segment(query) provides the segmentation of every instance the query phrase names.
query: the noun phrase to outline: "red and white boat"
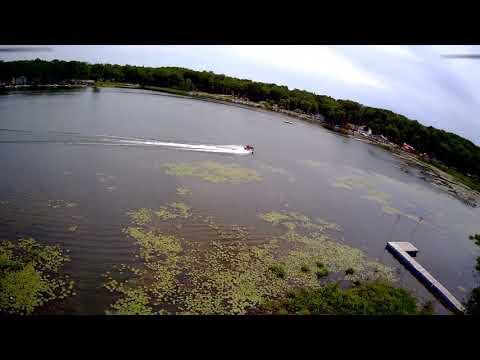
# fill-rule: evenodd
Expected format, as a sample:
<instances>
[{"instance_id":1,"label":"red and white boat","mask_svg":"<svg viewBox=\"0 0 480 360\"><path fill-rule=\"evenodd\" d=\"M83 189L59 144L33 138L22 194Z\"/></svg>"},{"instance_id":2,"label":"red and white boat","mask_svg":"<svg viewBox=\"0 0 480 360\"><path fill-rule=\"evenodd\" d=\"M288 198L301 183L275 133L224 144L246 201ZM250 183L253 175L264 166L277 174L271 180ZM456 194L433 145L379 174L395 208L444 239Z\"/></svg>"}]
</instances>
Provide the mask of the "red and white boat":
<instances>
[{"instance_id":1,"label":"red and white boat","mask_svg":"<svg viewBox=\"0 0 480 360\"><path fill-rule=\"evenodd\" d=\"M253 154L254 149L255 148L251 145L248 144L244 146L244 149L252 152Z\"/></svg>"}]
</instances>

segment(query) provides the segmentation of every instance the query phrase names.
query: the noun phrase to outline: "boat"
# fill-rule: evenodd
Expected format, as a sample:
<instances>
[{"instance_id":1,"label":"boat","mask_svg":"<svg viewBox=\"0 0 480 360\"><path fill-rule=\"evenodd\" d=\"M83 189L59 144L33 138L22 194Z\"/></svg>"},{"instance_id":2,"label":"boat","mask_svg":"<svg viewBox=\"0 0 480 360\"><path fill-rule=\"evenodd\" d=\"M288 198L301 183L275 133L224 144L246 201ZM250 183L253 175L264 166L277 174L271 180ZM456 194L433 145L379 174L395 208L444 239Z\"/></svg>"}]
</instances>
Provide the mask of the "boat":
<instances>
[{"instance_id":1,"label":"boat","mask_svg":"<svg viewBox=\"0 0 480 360\"><path fill-rule=\"evenodd\" d=\"M284 120L284 123L291 124L292 124L294 123L286 120Z\"/></svg>"},{"instance_id":2,"label":"boat","mask_svg":"<svg viewBox=\"0 0 480 360\"><path fill-rule=\"evenodd\" d=\"M244 149L248 151L252 151L251 152L253 155L254 147L251 145L248 144L244 146Z\"/></svg>"}]
</instances>

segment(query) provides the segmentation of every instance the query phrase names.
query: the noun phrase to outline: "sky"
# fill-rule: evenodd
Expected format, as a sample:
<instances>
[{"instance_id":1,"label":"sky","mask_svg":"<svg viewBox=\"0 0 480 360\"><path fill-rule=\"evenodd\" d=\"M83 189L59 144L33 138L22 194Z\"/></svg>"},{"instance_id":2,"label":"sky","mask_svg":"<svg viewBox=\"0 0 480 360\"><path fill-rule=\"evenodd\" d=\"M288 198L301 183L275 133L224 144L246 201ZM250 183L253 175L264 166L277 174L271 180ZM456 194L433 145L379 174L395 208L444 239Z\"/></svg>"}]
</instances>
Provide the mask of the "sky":
<instances>
[{"instance_id":1,"label":"sky","mask_svg":"<svg viewBox=\"0 0 480 360\"><path fill-rule=\"evenodd\" d=\"M270 45L211 45L105 46L95 45L89 46L53 45L38 46L35 51L1 51L5 46L0 46L0 59L5 61L36 58L85 61L93 63L109 63L151 66L176 66L199 70L205 70L240 78L285 85L292 89L297 88L340 99L349 99L370 106L388 109L406 116L428 126L432 126L456 133L480 145L480 120L477 116L480 109L480 94L477 90L480 83L480 59L448 59L441 55L462 54L480 54L480 46L455 46L345 45L338 46Z\"/></svg>"}]
</instances>

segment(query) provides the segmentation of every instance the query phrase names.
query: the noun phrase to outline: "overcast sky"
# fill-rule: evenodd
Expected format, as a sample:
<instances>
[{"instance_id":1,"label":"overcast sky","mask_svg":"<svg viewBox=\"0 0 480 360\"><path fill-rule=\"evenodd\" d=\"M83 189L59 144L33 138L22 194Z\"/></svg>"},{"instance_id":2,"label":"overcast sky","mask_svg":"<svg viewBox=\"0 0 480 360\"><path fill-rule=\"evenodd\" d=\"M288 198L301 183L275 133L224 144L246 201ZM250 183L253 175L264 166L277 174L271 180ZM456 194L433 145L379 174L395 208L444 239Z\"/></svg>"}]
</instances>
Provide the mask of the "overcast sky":
<instances>
[{"instance_id":1,"label":"overcast sky","mask_svg":"<svg viewBox=\"0 0 480 360\"><path fill-rule=\"evenodd\" d=\"M480 95L477 90L480 83L480 60L442 58L441 54L480 54L480 46L275 46L66 46L47 46L49 51L0 51L0 60L31 59L39 58L48 60L55 59L151 66L177 66L200 70L208 70L236 77L285 85L291 88L303 89L337 98L354 100L363 104L392 110L424 124L454 132L480 144L480 119L476 117L480 109Z\"/></svg>"}]
</instances>

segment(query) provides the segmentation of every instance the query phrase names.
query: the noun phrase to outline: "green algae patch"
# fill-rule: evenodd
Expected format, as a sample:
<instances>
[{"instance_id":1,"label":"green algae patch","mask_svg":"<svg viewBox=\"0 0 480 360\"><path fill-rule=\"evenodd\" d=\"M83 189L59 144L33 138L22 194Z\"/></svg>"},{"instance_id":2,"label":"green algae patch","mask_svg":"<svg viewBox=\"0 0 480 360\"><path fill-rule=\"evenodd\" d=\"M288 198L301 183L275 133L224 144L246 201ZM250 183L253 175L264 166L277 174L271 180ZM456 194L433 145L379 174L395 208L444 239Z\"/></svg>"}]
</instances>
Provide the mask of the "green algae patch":
<instances>
[{"instance_id":1,"label":"green algae patch","mask_svg":"<svg viewBox=\"0 0 480 360\"><path fill-rule=\"evenodd\" d=\"M133 223L137 225L144 225L151 222L152 220L152 212L150 209L144 208L140 208L140 209L128 211L127 214L130 218Z\"/></svg>"},{"instance_id":2,"label":"green algae patch","mask_svg":"<svg viewBox=\"0 0 480 360\"><path fill-rule=\"evenodd\" d=\"M179 216L186 219L190 216L190 212L191 208L184 203L180 202L175 202L168 205L175 211L175 213Z\"/></svg>"},{"instance_id":3,"label":"green algae patch","mask_svg":"<svg viewBox=\"0 0 480 360\"><path fill-rule=\"evenodd\" d=\"M181 246L178 239L174 235L156 234L151 231L146 231L138 227L128 227L125 231L130 237L134 238L141 249L140 255L146 260L149 260L152 255L167 255L171 253L176 253L181 251Z\"/></svg>"},{"instance_id":4,"label":"green algae patch","mask_svg":"<svg viewBox=\"0 0 480 360\"><path fill-rule=\"evenodd\" d=\"M190 188L179 186L176 190L176 194L179 196L188 196L192 194L192 190Z\"/></svg>"},{"instance_id":5,"label":"green algae patch","mask_svg":"<svg viewBox=\"0 0 480 360\"><path fill-rule=\"evenodd\" d=\"M132 289L116 288L117 291L121 292L124 296L116 302L112 304L110 309L106 311L106 315L154 315L155 313L149 305L148 307L149 299L147 294L140 289Z\"/></svg>"},{"instance_id":6,"label":"green algae patch","mask_svg":"<svg viewBox=\"0 0 480 360\"><path fill-rule=\"evenodd\" d=\"M160 220L166 221L179 218L188 219L191 215L191 208L183 202L174 202L161 207L158 211L153 211L156 217Z\"/></svg>"},{"instance_id":7,"label":"green algae patch","mask_svg":"<svg viewBox=\"0 0 480 360\"><path fill-rule=\"evenodd\" d=\"M402 216L419 223L423 221L419 217L403 212L400 210L391 206L391 199L390 195L380 191L376 190L374 186L363 179L359 178L349 177L338 177L332 185L338 188L344 188L350 190L355 188L362 189L366 190L367 194L361 195L361 198L377 203L381 205L383 213L390 215L398 215Z\"/></svg>"},{"instance_id":8,"label":"green algae patch","mask_svg":"<svg viewBox=\"0 0 480 360\"><path fill-rule=\"evenodd\" d=\"M274 211L263 213L262 212L259 216L265 221L270 223L274 225L281 225L285 227L292 233L298 228L302 228L306 230L324 232L328 230L342 231L341 230L340 226L334 223L329 222L321 218L318 218L314 221L306 215L296 212L290 212L284 211L280 212Z\"/></svg>"},{"instance_id":9,"label":"green algae patch","mask_svg":"<svg viewBox=\"0 0 480 360\"><path fill-rule=\"evenodd\" d=\"M254 169L245 168L235 164L227 164L211 161L199 161L197 162L168 163L164 165L165 171L168 175L183 177L192 177L215 183L229 183L234 184L252 182L258 182L263 181L261 177Z\"/></svg>"},{"instance_id":10,"label":"green algae patch","mask_svg":"<svg viewBox=\"0 0 480 360\"><path fill-rule=\"evenodd\" d=\"M0 313L23 314L30 314L47 303L73 295L73 281L61 272L62 267L70 260L58 246L50 246L42 245L32 238L18 240L17 242L4 241L0 243Z\"/></svg>"}]
</instances>

